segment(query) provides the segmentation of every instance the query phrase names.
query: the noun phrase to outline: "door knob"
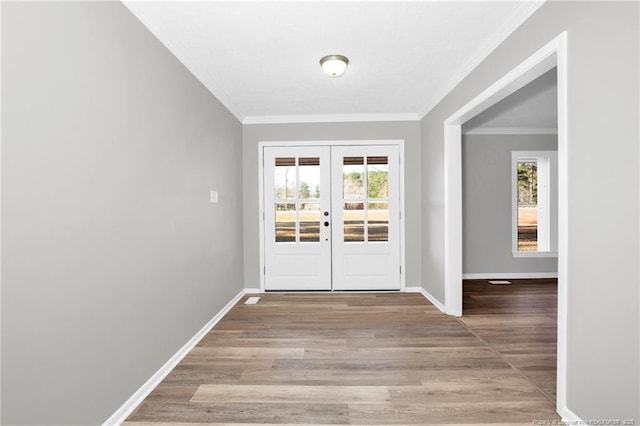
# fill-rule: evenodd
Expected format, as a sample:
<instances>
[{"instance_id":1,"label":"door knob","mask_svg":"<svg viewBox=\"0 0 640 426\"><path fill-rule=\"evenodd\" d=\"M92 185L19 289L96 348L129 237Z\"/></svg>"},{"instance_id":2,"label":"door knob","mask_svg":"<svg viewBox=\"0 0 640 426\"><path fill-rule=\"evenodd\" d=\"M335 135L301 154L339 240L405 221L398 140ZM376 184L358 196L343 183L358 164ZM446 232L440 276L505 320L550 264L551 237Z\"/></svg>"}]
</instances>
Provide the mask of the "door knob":
<instances>
[{"instance_id":1,"label":"door knob","mask_svg":"<svg viewBox=\"0 0 640 426\"><path fill-rule=\"evenodd\" d=\"M327 211L325 211L324 214L324 216L329 216L329 212Z\"/></svg>"},{"instance_id":2,"label":"door knob","mask_svg":"<svg viewBox=\"0 0 640 426\"><path fill-rule=\"evenodd\" d=\"M327 221L325 221L324 224L325 227L328 227L329 226L329 222Z\"/></svg>"}]
</instances>

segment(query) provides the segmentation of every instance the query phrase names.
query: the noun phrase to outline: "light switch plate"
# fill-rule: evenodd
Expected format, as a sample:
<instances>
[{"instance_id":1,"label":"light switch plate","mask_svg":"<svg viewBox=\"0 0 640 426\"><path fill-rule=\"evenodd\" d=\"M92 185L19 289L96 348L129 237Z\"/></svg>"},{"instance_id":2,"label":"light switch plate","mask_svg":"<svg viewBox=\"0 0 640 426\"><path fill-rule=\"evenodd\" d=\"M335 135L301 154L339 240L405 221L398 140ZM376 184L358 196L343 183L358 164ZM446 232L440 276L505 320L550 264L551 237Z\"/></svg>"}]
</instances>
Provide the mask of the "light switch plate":
<instances>
[{"instance_id":1,"label":"light switch plate","mask_svg":"<svg viewBox=\"0 0 640 426\"><path fill-rule=\"evenodd\" d=\"M213 190L211 190L210 193L210 202L213 203L218 203L218 192Z\"/></svg>"}]
</instances>

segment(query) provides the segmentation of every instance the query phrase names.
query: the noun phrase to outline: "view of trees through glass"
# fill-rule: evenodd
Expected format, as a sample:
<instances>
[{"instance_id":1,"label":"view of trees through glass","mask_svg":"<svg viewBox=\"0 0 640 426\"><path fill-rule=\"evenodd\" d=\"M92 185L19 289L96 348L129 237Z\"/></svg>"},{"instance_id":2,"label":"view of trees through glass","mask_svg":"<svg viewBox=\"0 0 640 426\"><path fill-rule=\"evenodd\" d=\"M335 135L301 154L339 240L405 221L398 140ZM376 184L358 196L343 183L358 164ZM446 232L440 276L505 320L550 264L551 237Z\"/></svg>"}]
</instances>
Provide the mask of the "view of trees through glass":
<instances>
[{"instance_id":1,"label":"view of trees through glass","mask_svg":"<svg viewBox=\"0 0 640 426\"><path fill-rule=\"evenodd\" d=\"M349 242L376 242L388 241L389 214L388 209L388 158L384 156L373 156L369 157L344 157L343 162L343 199L344 241Z\"/></svg>"},{"instance_id":2,"label":"view of trees through glass","mask_svg":"<svg viewBox=\"0 0 640 426\"><path fill-rule=\"evenodd\" d=\"M276 242L319 242L321 216L320 208L320 159L316 157L277 157L275 161L275 230ZM388 158L384 156L345 157L343 164L343 212L345 241L356 242L372 241L381 242L388 241L389 214L388 209Z\"/></svg>"},{"instance_id":3,"label":"view of trees through glass","mask_svg":"<svg viewBox=\"0 0 640 426\"><path fill-rule=\"evenodd\" d=\"M276 242L319 242L321 217L320 212L320 159L316 157L292 157L284 158L280 157L275 160L275 181L276 212L275 216Z\"/></svg>"},{"instance_id":4,"label":"view of trees through glass","mask_svg":"<svg viewBox=\"0 0 640 426\"><path fill-rule=\"evenodd\" d=\"M537 185L537 162L533 161L522 161L517 163L517 174L518 190L517 194L518 212L518 251L538 251L537 234L538 227L537 206L537 200L538 196Z\"/></svg>"}]
</instances>

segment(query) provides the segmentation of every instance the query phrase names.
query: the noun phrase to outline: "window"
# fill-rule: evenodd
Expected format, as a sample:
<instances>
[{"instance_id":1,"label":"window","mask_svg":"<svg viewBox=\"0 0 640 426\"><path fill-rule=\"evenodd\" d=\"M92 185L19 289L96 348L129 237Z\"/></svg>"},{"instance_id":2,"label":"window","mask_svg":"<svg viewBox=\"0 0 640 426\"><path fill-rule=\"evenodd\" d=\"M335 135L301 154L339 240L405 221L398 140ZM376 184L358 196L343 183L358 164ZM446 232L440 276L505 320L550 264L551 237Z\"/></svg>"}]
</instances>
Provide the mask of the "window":
<instances>
[{"instance_id":1,"label":"window","mask_svg":"<svg viewBox=\"0 0 640 426\"><path fill-rule=\"evenodd\" d=\"M291 242L319 242L320 228L320 158L316 157L305 158L301 157L277 157L275 161L274 177L275 189L275 237L276 243Z\"/></svg>"},{"instance_id":2,"label":"window","mask_svg":"<svg viewBox=\"0 0 640 426\"><path fill-rule=\"evenodd\" d=\"M387 156L369 156L365 157L343 157L343 198L344 242L388 242L389 224L389 213L388 206L389 202L388 183L389 165Z\"/></svg>"},{"instance_id":3,"label":"window","mask_svg":"<svg viewBox=\"0 0 640 426\"><path fill-rule=\"evenodd\" d=\"M557 213L553 213L557 207L551 196L552 188L552 180L556 175L553 169L556 165L557 152L553 151L512 151L512 249L514 257L552 257L557 256L557 248L553 240L555 233L552 228L555 228Z\"/></svg>"}]
</instances>

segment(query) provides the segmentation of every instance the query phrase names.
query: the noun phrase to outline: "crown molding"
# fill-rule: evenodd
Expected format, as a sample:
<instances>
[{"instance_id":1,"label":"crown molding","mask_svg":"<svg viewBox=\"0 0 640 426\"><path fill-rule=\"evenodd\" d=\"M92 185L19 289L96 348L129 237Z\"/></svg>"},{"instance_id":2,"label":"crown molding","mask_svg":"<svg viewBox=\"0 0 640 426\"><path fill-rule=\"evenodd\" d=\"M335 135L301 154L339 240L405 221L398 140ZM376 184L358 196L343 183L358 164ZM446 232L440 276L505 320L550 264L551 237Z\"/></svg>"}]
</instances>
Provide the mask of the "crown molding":
<instances>
[{"instance_id":1,"label":"crown molding","mask_svg":"<svg viewBox=\"0 0 640 426\"><path fill-rule=\"evenodd\" d=\"M512 127L499 127L497 128L478 128L467 130L463 129L462 134L465 135L549 135L558 134L558 128L534 128Z\"/></svg>"},{"instance_id":2,"label":"crown molding","mask_svg":"<svg viewBox=\"0 0 640 426\"><path fill-rule=\"evenodd\" d=\"M307 123L325 123L348 122L364 122L387 121L419 121L420 117L414 113L389 113L387 114L333 114L311 115L286 115L264 116L248 116L243 119L242 124L284 124Z\"/></svg>"},{"instance_id":3,"label":"crown molding","mask_svg":"<svg viewBox=\"0 0 640 426\"><path fill-rule=\"evenodd\" d=\"M527 2L513 14L491 38L480 48L476 52L457 73L454 73L450 80L445 84L441 86L441 88L423 108L418 111L418 116L422 119L435 107L480 64L521 25L537 10L547 1L545 0L533 0Z\"/></svg>"},{"instance_id":4,"label":"crown molding","mask_svg":"<svg viewBox=\"0 0 640 426\"><path fill-rule=\"evenodd\" d=\"M431 99L426 105L415 113L383 114L290 115L258 116L244 116L228 95L222 88L213 75L201 72L204 68L199 61L193 58L183 44L171 37L170 31L161 22L148 26L144 9L136 7L137 0L122 0L122 2L132 13L186 68L234 117L244 124L318 123L335 122L408 121L419 121L425 116L438 104L512 33L538 9L547 0L533 0L525 2L505 23L494 36L485 43L452 77Z\"/></svg>"}]
</instances>

